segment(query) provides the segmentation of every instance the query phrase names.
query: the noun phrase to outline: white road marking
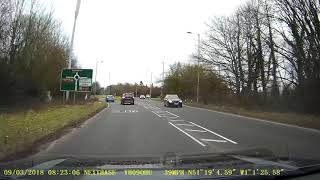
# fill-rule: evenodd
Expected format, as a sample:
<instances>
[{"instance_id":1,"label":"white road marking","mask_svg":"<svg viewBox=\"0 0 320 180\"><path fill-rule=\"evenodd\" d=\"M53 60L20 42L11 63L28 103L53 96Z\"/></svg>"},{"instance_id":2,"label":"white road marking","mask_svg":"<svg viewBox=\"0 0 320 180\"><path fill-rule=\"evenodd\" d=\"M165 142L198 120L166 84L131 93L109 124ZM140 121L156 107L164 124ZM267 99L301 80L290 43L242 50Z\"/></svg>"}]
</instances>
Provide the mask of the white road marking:
<instances>
[{"instance_id":1,"label":"white road marking","mask_svg":"<svg viewBox=\"0 0 320 180\"><path fill-rule=\"evenodd\" d=\"M176 117L180 117L179 116L172 113L168 111L164 111Z\"/></svg>"},{"instance_id":2,"label":"white road marking","mask_svg":"<svg viewBox=\"0 0 320 180\"><path fill-rule=\"evenodd\" d=\"M205 147L206 145L201 142L197 139L192 136L181 129L173 124L174 123L169 122L169 124L170 124L177 129L182 132L189 137L195 141L202 146Z\"/></svg>"},{"instance_id":3,"label":"white road marking","mask_svg":"<svg viewBox=\"0 0 320 180\"><path fill-rule=\"evenodd\" d=\"M211 133L224 139L234 144L238 144L238 143L227 138L223 136L208 129L196 124L192 122L190 122L190 123L203 129Z\"/></svg>"},{"instance_id":4,"label":"white road marking","mask_svg":"<svg viewBox=\"0 0 320 180\"><path fill-rule=\"evenodd\" d=\"M166 116L166 114L155 112L161 116Z\"/></svg>"},{"instance_id":5,"label":"white road marking","mask_svg":"<svg viewBox=\"0 0 320 180\"><path fill-rule=\"evenodd\" d=\"M195 125L189 124L176 124L174 125L185 126L193 126Z\"/></svg>"},{"instance_id":6,"label":"white road marking","mask_svg":"<svg viewBox=\"0 0 320 180\"><path fill-rule=\"evenodd\" d=\"M167 121L176 122L183 121L185 120L169 120Z\"/></svg>"},{"instance_id":7,"label":"white road marking","mask_svg":"<svg viewBox=\"0 0 320 180\"><path fill-rule=\"evenodd\" d=\"M204 130L189 129L185 129L186 131L193 132L209 132L215 135L224 139L224 140L206 139L201 139L202 141L215 142L226 142L228 141L234 144L238 144L238 143L227 138L221 135L210 130L192 122L188 122L192 124L174 124L171 122L185 121L183 120L168 120L170 119L179 118L179 116L168 111L162 111L160 108L156 107L150 107L146 109L148 109L153 113L157 115L157 116L161 118L165 118L169 121L172 121L167 123L173 126L177 129L185 134L198 143L202 146L207 146L194 137L184 131L178 127L176 126L196 126ZM167 113L171 115L171 116L167 117L165 113ZM156 110L157 109L159 110Z\"/></svg>"},{"instance_id":8,"label":"white road marking","mask_svg":"<svg viewBox=\"0 0 320 180\"><path fill-rule=\"evenodd\" d=\"M137 110L126 110L123 112L128 113L134 113L139 111Z\"/></svg>"},{"instance_id":9,"label":"white road marking","mask_svg":"<svg viewBox=\"0 0 320 180\"><path fill-rule=\"evenodd\" d=\"M229 113L217 111L204 108L195 107L186 105L183 106L185 106L194 109L202 110L212 112L235 117L244 118L246 119L258 121L266 123L279 125L287 127L296 128L307 131L315 133L320 133L320 131L316 129L308 128L303 127L295 125L282 123L276 122L271 121L266 119L262 119L250 117L248 117L240 115Z\"/></svg>"},{"instance_id":10,"label":"white road marking","mask_svg":"<svg viewBox=\"0 0 320 180\"><path fill-rule=\"evenodd\" d=\"M150 111L159 117L161 118L162 117L153 111Z\"/></svg>"},{"instance_id":11,"label":"white road marking","mask_svg":"<svg viewBox=\"0 0 320 180\"><path fill-rule=\"evenodd\" d=\"M197 132L206 132L208 131L201 130L189 129L185 129L186 131Z\"/></svg>"},{"instance_id":12,"label":"white road marking","mask_svg":"<svg viewBox=\"0 0 320 180\"><path fill-rule=\"evenodd\" d=\"M225 140L221 140L207 139L200 139L203 141L216 142L228 142Z\"/></svg>"},{"instance_id":13,"label":"white road marking","mask_svg":"<svg viewBox=\"0 0 320 180\"><path fill-rule=\"evenodd\" d=\"M176 117L169 116L166 118L172 119L176 119L180 117Z\"/></svg>"},{"instance_id":14,"label":"white road marking","mask_svg":"<svg viewBox=\"0 0 320 180\"><path fill-rule=\"evenodd\" d=\"M173 117L170 115L162 115L162 117L167 118L173 119L174 118L180 118L178 117Z\"/></svg>"}]
</instances>

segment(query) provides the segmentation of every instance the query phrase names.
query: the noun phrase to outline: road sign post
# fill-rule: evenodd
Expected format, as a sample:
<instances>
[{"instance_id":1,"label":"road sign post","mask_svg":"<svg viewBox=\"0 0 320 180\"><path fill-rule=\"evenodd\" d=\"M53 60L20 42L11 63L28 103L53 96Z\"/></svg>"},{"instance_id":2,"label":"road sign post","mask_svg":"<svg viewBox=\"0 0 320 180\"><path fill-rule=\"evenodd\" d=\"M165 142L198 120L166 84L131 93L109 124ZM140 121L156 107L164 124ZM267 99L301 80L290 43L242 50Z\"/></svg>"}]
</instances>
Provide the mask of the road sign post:
<instances>
[{"instance_id":1,"label":"road sign post","mask_svg":"<svg viewBox=\"0 0 320 180\"><path fill-rule=\"evenodd\" d=\"M74 92L74 104L76 95L75 93L80 92L92 92L92 78L93 70L91 69L63 69L61 73L60 86L60 91L64 91L63 92L67 91Z\"/></svg>"}]
</instances>

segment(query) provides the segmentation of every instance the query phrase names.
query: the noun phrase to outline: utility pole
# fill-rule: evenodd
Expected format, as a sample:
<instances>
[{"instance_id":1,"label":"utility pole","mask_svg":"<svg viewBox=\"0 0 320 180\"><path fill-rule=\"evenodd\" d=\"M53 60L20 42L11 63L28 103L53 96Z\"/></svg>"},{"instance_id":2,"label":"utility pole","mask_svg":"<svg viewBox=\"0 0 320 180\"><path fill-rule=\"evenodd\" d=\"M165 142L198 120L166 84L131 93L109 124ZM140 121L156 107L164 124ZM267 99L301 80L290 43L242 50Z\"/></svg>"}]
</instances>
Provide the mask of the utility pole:
<instances>
[{"instance_id":1,"label":"utility pole","mask_svg":"<svg viewBox=\"0 0 320 180\"><path fill-rule=\"evenodd\" d=\"M96 96L97 92L97 79L98 69L98 65L99 61L97 59L96 64L96 68L95 81L95 92L94 92ZM100 62L103 63L103 61Z\"/></svg>"},{"instance_id":2,"label":"utility pole","mask_svg":"<svg viewBox=\"0 0 320 180\"><path fill-rule=\"evenodd\" d=\"M198 62L197 77L197 100L196 98L198 104L199 102L199 93L200 79L200 35L198 32Z\"/></svg>"},{"instance_id":3,"label":"utility pole","mask_svg":"<svg viewBox=\"0 0 320 180\"><path fill-rule=\"evenodd\" d=\"M136 97L138 97L137 92L137 82L136 84L135 91Z\"/></svg>"},{"instance_id":4,"label":"utility pole","mask_svg":"<svg viewBox=\"0 0 320 180\"><path fill-rule=\"evenodd\" d=\"M95 81L95 90L94 94L96 95L97 91L97 80L98 66L98 59L96 62L96 68Z\"/></svg>"},{"instance_id":5,"label":"utility pole","mask_svg":"<svg viewBox=\"0 0 320 180\"><path fill-rule=\"evenodd\" d=\"M72 65L72 61L71 63L72 59L73 47L74 41L75 31L77 19L79 12L80 8L81 0L78 0L77 3L75 12L75 16L73 28L71 41L70 48L69 56L68 65L68 69L71 69ZM69 91L66 91L66 101L68 101L69 97Z\"/></svg>"},{"instance_id":6,"label":"utility pole","mask_svg":"<svg viewBox=\"0 0 320 180\"><path fill-rule=\"evenodd\" d=\"M111 94L111 88L110 75L111 73L109 71L109 94Z\"/></svg>"}]
</instances>

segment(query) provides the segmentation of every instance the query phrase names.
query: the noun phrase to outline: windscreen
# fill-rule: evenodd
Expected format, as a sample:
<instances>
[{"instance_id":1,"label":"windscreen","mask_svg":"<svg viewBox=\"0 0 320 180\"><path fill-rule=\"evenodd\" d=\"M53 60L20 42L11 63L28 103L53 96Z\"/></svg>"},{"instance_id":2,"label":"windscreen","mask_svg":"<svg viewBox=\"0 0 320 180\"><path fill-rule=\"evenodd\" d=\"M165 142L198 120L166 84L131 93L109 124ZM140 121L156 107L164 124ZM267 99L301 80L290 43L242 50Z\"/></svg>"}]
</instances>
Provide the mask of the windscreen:
<instances>
[{"instance_id":1,"label":"windscreen","mask_svg":"<svg viewBox=\"0 0 320 180\"><path fill-rule=\"evenodd\" d=\"M123 94L123 97L131 97L135 96L131 93L127 93Z\"/></svg>"},{"instance_id":2,"label":"windscreen","mask_svg":"<svg viewBox=\"0 0 320 180\"><path fill-rule=\"evenodd\" d=\"M167 98L170 99L178 99L180 98L176 95L167 95Z\"/></svg>"},{"instance_id":3,"label":"windscreen","mask_svg":"<svg viewBox=\"0 0 320 180\"><path fill-rule=\"evenodd\" d=\"M77 177L61 177L66 173L77 174L76 167L81 166L87 170L103 168L99 173L105 173L108 168L120 170L131 168L134 175L146 175L135 169L149 168L171 170L134 179L187 179L189 175L194 179L215 179L210 175L236 176L240 169L243 174L258 176L259 172L268 177L281 174L289 167L298 166L310 167L320 163L320 0L0 0L0 179L11 179L1 176L3 172L17 179L30 179L25 174L36 174L40 162L50 168L52 179L107 178L107 176L86 176L82 173ZM262 163L269 167L268 171L256 167ZM24 172L16 166L22 164L21 168L33 170ZM58 173L54 165L63 166ZM279 172L279 162L284 169ZM153 175L169 175L163 178ZM51 179L43 176L36 179ZM207 174L204 178L197 174Z\"/></svg>"}]
</instances>

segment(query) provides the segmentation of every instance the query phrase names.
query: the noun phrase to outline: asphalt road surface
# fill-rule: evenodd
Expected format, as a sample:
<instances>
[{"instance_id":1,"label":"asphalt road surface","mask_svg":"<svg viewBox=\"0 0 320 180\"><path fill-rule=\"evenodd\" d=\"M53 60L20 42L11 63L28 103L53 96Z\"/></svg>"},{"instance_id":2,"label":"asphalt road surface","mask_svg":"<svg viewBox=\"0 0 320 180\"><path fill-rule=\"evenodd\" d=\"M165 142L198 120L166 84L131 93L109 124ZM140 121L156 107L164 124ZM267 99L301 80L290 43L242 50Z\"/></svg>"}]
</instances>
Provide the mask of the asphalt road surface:
<instances>
[{"instance_id":1,"label":"asphalt road surface","mask_svg":"<svg viewBox=\"0 0 320 180\"><path fill-rule=\"evenodd\" d=\"M71 132L57 140L51 143L41 150L38 155L51 154L79 155L83 156L87 155L108 156L128 156L132 155L139 156L159 155L171 152L186 154L217 153L259 148L271 150L275 155L280 156L320 159L320 131L312 130L262 121L255 119L249 118L197 108L185 106L182 108L172 108L164 107L162 103L157 101L136 99L135 105L122 105L118 102L110 103L110 106L83 124L81 128L75 129Z\"/></svg>"}]
</instances>

